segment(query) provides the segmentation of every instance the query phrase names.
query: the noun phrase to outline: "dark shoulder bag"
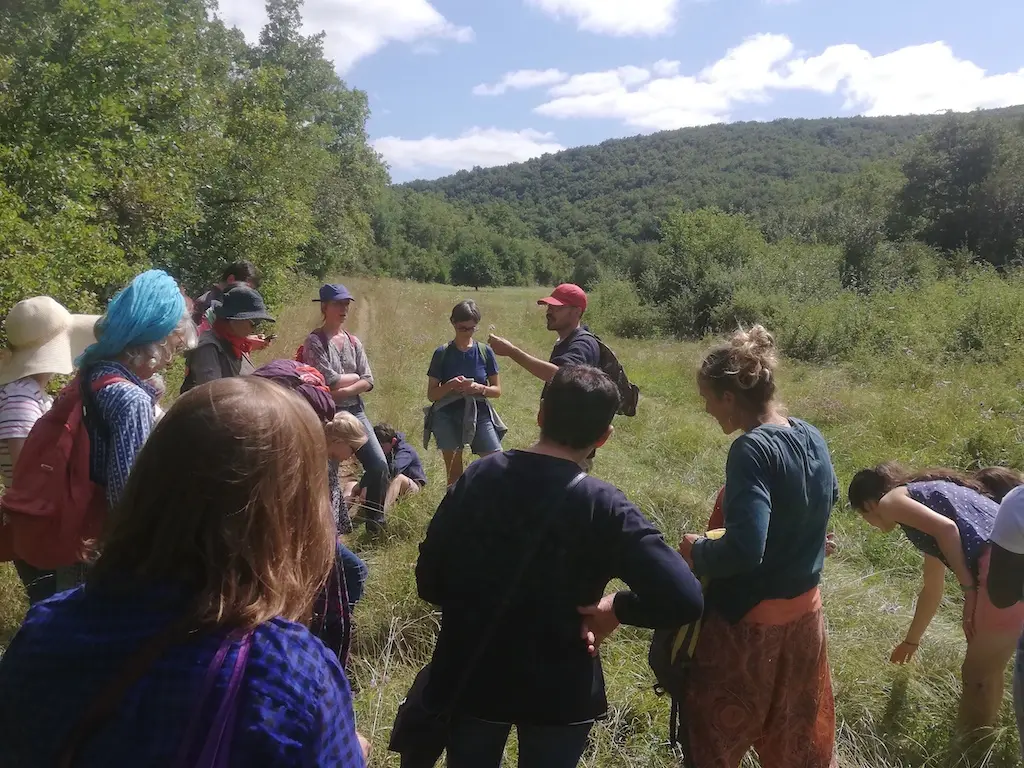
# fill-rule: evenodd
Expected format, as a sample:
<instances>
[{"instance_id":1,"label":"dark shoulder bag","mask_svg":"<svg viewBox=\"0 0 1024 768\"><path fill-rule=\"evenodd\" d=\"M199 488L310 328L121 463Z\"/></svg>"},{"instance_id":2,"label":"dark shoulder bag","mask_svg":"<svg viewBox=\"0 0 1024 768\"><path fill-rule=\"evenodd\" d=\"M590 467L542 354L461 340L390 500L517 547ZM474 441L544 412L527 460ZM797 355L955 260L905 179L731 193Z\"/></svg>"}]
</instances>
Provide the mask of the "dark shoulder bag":
<instances>
[{"instance_id":1,"label":"dark shoulder bag","mask_svg":"<svg viewBox=\"0 0 1024 768\"><path fill-rule=\"evenodd\" d=\"M536 538L511 579L507 590L463 671L458 683L446 706L440 711L431 710L425 703L424 694L430 678L431 667L429 663L419 672L398 711L392 730L388 750L402 754L402 768L430 768L436 764L447 745L453 713L500 621L516 594L520 584L545 538L551 519L569 494L588 475L581 470L552 501Z\"/></svg>"}]
</instances>

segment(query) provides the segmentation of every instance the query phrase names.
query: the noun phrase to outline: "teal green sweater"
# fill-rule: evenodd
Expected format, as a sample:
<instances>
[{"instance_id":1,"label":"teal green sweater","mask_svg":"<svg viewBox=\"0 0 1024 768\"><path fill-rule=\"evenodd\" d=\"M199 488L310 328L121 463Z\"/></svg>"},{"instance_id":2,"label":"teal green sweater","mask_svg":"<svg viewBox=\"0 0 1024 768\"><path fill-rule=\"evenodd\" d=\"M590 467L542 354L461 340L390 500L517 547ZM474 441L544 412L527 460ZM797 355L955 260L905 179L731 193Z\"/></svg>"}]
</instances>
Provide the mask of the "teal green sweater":
<instances>
[{"instance_id":1,"label":"teal green sweater","mask_svg":"<svg viewBox=\"0 0 1024 768\"><path fill-rule=\"evenodd\" d=\"M715 540L700 539L693 547L694 572L701 578L710 578L705 604L707 610L716 610L735 624L762 600L794 598L818 585L824 558L824 543L831 510L838 499L839 488L825 440L816 428L800 420L790 418L790 428L764 424L734 440L727 459L724 504L725 537Z\"/></svg>"}]
</instances>

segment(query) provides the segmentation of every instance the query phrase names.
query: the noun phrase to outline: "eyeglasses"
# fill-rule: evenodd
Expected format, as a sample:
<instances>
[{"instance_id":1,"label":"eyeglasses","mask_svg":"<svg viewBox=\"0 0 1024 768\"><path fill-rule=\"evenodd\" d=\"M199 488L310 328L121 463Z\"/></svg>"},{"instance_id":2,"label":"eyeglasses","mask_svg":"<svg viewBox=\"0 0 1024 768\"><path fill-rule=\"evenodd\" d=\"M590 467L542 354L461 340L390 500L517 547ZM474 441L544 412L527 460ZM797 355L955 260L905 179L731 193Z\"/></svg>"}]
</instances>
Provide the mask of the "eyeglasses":
<instances>
[{"instance_id":1,"label":"eyeglasses","mask_svg":"<svg viewBox=\"0 0 1024 768\"><path fill-rule=\"evenodd\" d=\"M457 332L461 332L470 333L474 332L479 328L475 324L471 326L459 325L457 324L453 326Z\"/></svg>"}]
</instances>

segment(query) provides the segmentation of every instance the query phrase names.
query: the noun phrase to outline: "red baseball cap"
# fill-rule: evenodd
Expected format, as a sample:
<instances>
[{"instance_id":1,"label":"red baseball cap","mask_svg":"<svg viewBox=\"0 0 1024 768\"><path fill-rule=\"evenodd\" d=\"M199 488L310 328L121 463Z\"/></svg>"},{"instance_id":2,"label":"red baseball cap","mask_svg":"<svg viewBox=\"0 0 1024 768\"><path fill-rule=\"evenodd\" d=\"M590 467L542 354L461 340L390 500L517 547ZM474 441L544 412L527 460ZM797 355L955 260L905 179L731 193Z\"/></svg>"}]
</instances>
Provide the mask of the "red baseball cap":
<instances>
[{"instance_id":1,"label":"red baseball cap","mask_svg":"<svg viewBox=\"0 0 1024 768\"><path fill-rule=\"evenodd\" d=\"M587 306L587 297L583 289L576 285L567 283L557 286L549 297L538 300L537 304L544 304L552 306L569 306L578 308L585 310Z\"/></svg>"}]
</instances>

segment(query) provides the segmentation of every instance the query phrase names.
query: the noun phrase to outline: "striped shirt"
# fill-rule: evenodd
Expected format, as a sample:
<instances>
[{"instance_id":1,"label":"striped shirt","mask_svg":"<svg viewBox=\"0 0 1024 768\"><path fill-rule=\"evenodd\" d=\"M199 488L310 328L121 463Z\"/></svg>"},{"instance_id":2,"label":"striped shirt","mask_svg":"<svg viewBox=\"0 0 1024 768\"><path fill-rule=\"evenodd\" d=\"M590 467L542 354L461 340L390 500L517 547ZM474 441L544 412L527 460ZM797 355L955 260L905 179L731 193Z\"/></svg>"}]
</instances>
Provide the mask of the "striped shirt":
<instances>
[{"instance_id":1,"label":"striped shirt","mask_svg":"<svg viewBox=\"0 0 1024 768\"><path fill-rule=\"evenodd\" d=\"M37 420L52 406L52 399L34 378L26 377L9 383L0 387L0 477L5 487L10 487L13 479L13 463L8 441L26 438Z\"/></svg>"},{"instance_id":2,"label":"striped shirt","mask_svg":"<svg viewBox=\"0 0 1024 768\"><path fill-rule=\"evenodd\" d=\"M95 395L99 419L86 422L90 440L90 467L92 480L105 488L109 507L114 508L120 498L135 460L155 423L155 402L159 396L158 388L148 381L142 381L121 364L113 361L103 361L88 370L87 374L90 383L103 376L116 375L127 381L108 384Z\"/></svg>"}]
</instances>

